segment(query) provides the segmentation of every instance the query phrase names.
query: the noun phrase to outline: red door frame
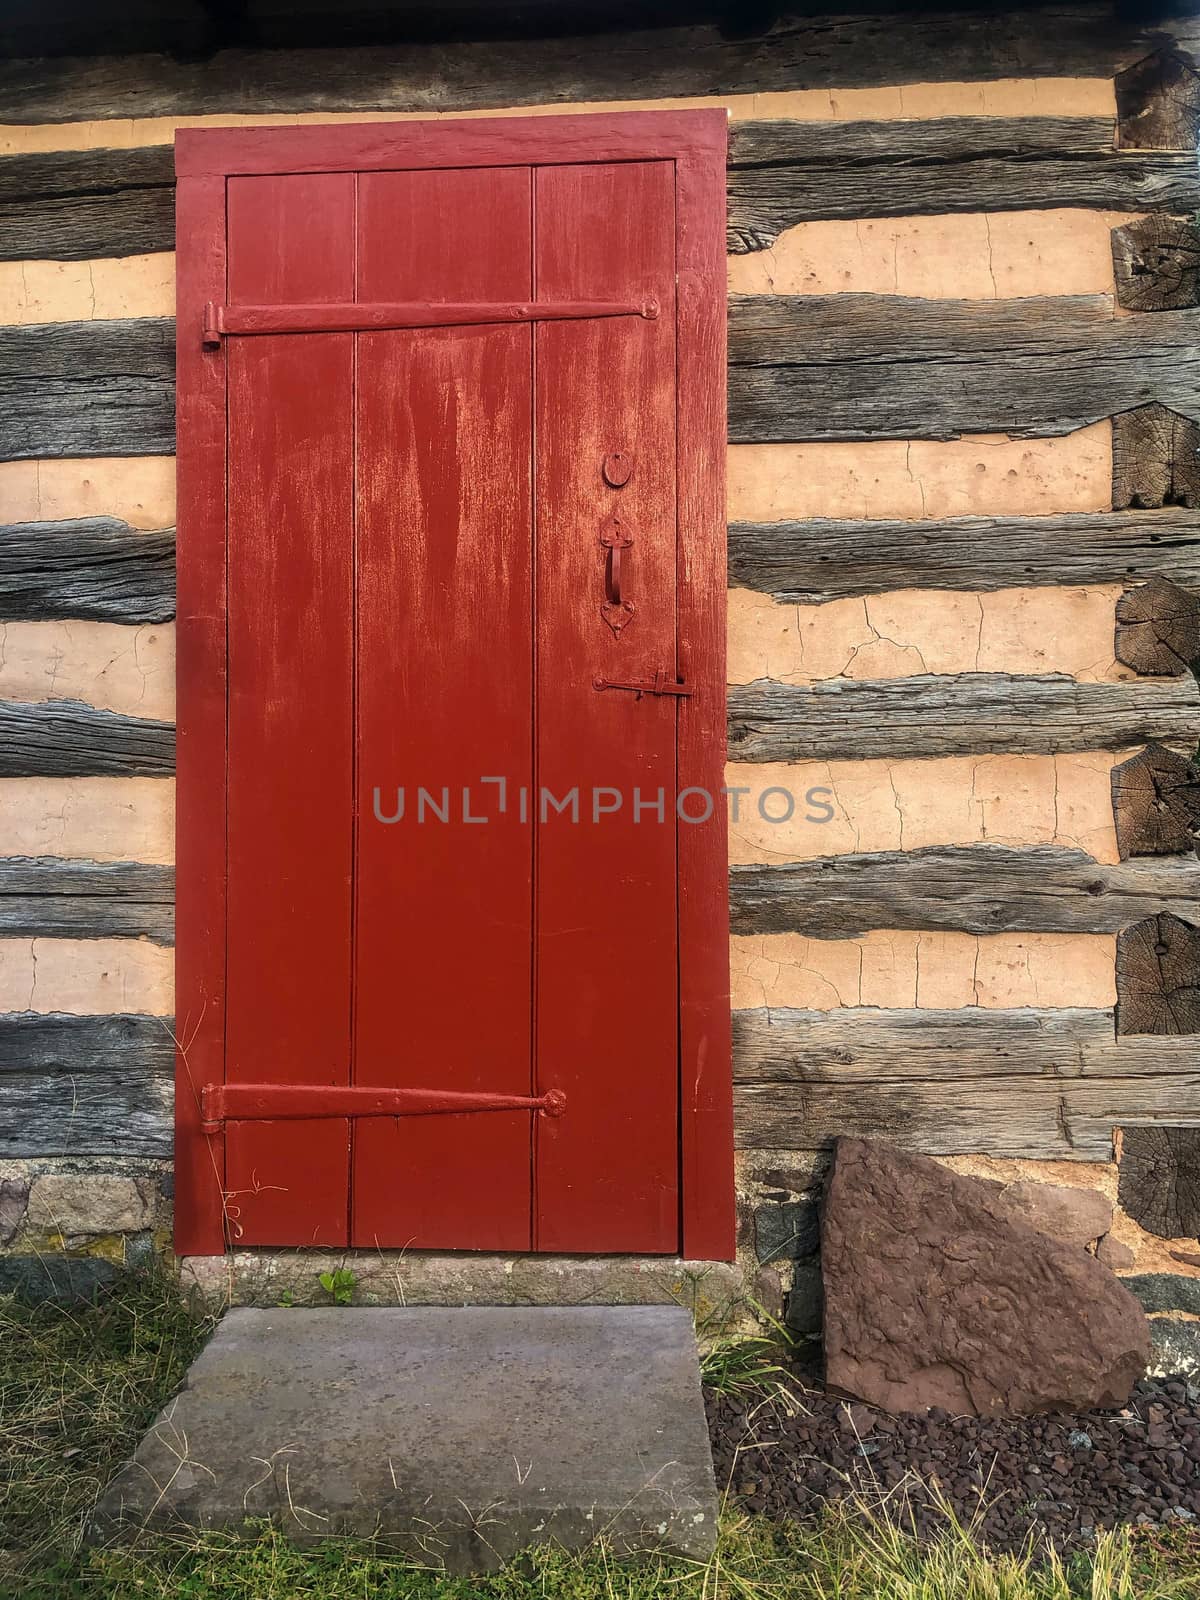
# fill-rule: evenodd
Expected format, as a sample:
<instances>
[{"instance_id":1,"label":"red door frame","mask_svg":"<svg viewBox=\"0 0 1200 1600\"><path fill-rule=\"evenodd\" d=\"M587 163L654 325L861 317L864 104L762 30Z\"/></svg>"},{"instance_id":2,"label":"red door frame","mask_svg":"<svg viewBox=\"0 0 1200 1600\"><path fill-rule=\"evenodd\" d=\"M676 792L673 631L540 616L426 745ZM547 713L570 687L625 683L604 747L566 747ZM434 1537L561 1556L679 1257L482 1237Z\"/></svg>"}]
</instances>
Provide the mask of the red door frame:
<instances>
[{"instance_id":1,"label":"red door frame","mask_svg":"<svg viewBox=\"0 0 1200 1600\"><path fill-rule=\"evenodd\" d=\"M725 244L727 117L720 109L262 129L182 130L176 134L177 232L178 604L178 730L176 1019L176 1253L221 1255L227 1248L223 1135L201 1129L200 1091L224 1081L224 1014L226 947L226 365L222 349L202 344L205 306L226 299L226 181L241 175L662 160L676 164L678 547L679 665L693 692L678 702L677 747L679 790L701 789L721 803L726 745L726 583L725 512L726 391ZM734 1212L727 845L724 827L677 825L682 1254L692 1260L733 1258Z\"/></svg>"}]
</instances>

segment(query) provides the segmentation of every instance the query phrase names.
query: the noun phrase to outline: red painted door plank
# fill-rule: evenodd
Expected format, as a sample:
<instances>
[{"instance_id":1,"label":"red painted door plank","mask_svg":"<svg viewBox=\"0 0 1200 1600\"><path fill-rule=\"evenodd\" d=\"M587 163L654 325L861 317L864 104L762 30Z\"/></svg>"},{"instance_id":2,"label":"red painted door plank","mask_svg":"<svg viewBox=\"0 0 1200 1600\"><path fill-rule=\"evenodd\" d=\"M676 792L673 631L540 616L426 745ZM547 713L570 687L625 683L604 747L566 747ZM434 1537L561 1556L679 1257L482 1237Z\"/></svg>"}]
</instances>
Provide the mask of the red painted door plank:
<instances>
[{"instance_id":1,"label":"red painted door plank","mask_svg":"<svg viewBox=\"0 0 1200 1600\"><path fill-rule=\"evenodd\" d=\"M693 695L681 705L678 745L681 785L698 787L717 797L724 782L726 747L726 629L727 579L725 490L726 374L725 144L723 131L718 147L686 153L676 164L679 254L678 348L677 352L678 424L680 667L693 685ZM734 1161L728 925L728 850L724 807L718 801L711 823L679 827L679 880L681 1123L683 1254L694 1261L735 1257Z\"/></svg>"},{"instance_id":2,"label":"red painted door plank","mask_svg":"<svg viewBox=\"0 0 1200 1600\"><path fill-rule=\"evenodd\" d=\"M566 1115L537 1122L535 1171L536 1245L542 1251L672 1252L678 1248L678 1093L675 866L676 699L593 689L594 678L652 680L660 667L674 675L676 660L675 371L674 314L675 232L673 167L668 163L543 168L536 173L535 272L539 297L654 296L663 310L657 321L539 324L535 334L537 609L537 783L558 800L578 789L579 821L547 807L538 836L536 981L538 1086L566 1091ZM618 636L604 620L606 556L599 537L615 513L634 541L621 557L621 591L634 607ZM633 456L633 472L623 487L611 488L603 476L603 458L617 451ZM593 820L593 789L621 795L621 810ZM636 811L636 799L663 808Z\"/></svg>"},{"instance_id":3,"label":"red painted door plank","mask_svg":"<svg viewBox=\"0 0 1200 1600\"><path fill-rule=\"evenodd\" d=\"M225 1247L223 1135L202 1132L200 1098L204 1085L222 1080L224 1068L226 877L226 622L225 499L226 393L223 355L203 348L192 313L209 301L224 297L226 274L224 178L182 178L177 189L178 286L180 313L177 324L177 481L178 485L176 875L178 906L176 923L175 1248L179 1254L219 1254Z\"/></svg>"},{"instance_id":4,"label":"red painted door plank","mask_svg":"<svg viewBox=\"0 0 1200 1600\"><path fill-rule=\"evenodd\" d=\"M531 781L531 328L494 326L360 334L358 389L358 769L356 1083L528 1095L531 1091L531 829L520 818L517 790ZM354 1136L353 1242L361 1245L510 1250L530 1248L530 1111L362 1120ZM393 174L360 177L359 296L365 299L527 299L531 291L530 176L526 169ZM405 816L389 826L375 816L397 814L397 788L405 789ZM500 789L483 778L506 778L506 811L499 814Z\"/></svg>"},{"instance_id":5,"label":"red painted door plank","mask_svg":"<svg viewBox=\"0 0 1200 1600\"><path fill-rule=\"evenodd\" d=\"M228 351L229 390L228 623L229 683L228 941L227 1080L338 1084L350 1081L352 767L353 335L334 334L233 341ZM229 287L231 301L259 303L268 298L343 299L353 293L354 178L299 176L236 180L229 185ZM332 1118L309 1122L243 1121L227 1127L227 1184L238 1243L339 1245L348 1242L348 1119Z\"/></svg>"}]
</instances>

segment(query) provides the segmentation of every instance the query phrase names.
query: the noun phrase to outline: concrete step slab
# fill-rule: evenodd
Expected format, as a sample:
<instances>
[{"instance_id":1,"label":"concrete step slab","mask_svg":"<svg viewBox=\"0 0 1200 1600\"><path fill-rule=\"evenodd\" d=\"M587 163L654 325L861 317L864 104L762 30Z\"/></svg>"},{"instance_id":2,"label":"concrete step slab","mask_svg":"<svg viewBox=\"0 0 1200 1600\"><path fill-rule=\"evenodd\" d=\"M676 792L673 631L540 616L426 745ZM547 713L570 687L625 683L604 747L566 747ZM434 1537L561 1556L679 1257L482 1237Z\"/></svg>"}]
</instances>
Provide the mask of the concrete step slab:
<instances>
[{"instance_id":1,"label":"concrete step slab","mask_svg":"<svg viewBox=\"0 0 1200 1600\"><path fill-rule=\"evenodd\" d=\"M715 1540L717 1503L691 1318L681 1306L553 1307L234 1309L226 1313L186 1380L99 1502L94 1537L128 1536L139 1527L237 1529L249 1519L269 1518L300 1543L335 1535L377 1536L422 1561L456 1571L486 1571L530 1544L551 1541L579 1550L603 1534L619 1551L660 1548L702 1559Z\"/></svg>"}]
</instances>

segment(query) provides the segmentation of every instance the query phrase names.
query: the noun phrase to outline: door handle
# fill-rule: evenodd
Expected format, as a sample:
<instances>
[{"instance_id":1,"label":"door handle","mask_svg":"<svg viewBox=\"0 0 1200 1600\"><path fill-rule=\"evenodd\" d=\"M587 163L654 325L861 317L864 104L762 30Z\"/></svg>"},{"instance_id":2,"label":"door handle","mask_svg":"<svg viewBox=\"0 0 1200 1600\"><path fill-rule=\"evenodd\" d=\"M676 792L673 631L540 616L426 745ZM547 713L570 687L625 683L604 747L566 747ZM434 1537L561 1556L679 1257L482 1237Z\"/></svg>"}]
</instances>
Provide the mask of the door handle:
<instances>
[{"instance_id":1,"label":"door handle","mask_svg":"<svg viewBox=\"0 0 1200 1600\"><path fill-rule=\"evenodd\" d=\"M622 552L629 549L634 543L633 535L621 513L615 510L603 524L598 540L605 552L605 600L600 609L602 617L617 636L632 618L636 607L622 595Z\"/></svg>"},{"instance_id":2,"label":"door handle","mask_svg":"<svg viewBox=\"0 0 1200 1600\"><path fill-rule=\"evenodd\" d=\"M605 586L608 605L620 606L622 602L621 593L621 558L622 546L618 544L608 545L607 556Z\"/></svg>"}]
</instances>

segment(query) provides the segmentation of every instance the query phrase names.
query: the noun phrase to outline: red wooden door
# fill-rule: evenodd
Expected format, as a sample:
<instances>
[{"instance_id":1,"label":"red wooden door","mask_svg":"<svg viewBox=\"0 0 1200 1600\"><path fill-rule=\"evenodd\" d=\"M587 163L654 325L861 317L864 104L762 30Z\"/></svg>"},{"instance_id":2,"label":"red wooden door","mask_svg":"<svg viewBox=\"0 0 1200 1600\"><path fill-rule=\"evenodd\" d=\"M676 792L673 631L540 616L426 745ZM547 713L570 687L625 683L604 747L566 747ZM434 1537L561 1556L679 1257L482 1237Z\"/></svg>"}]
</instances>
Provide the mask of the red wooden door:
<instances>
[{"instance_id":1,"label":"red wooden door","mask_svg":"<svg viewBox=\"0 0 1200 1600\"><path fill-rule=\"evenodd\" d=\"M697 115L180 136L180 433L179 1248L300 1245L727 1255L732 1250L721 721L720 360L719 117ZM675 798L687 786L716 795L706 823L681 822Z\"/></svg>"}]
</instances>

